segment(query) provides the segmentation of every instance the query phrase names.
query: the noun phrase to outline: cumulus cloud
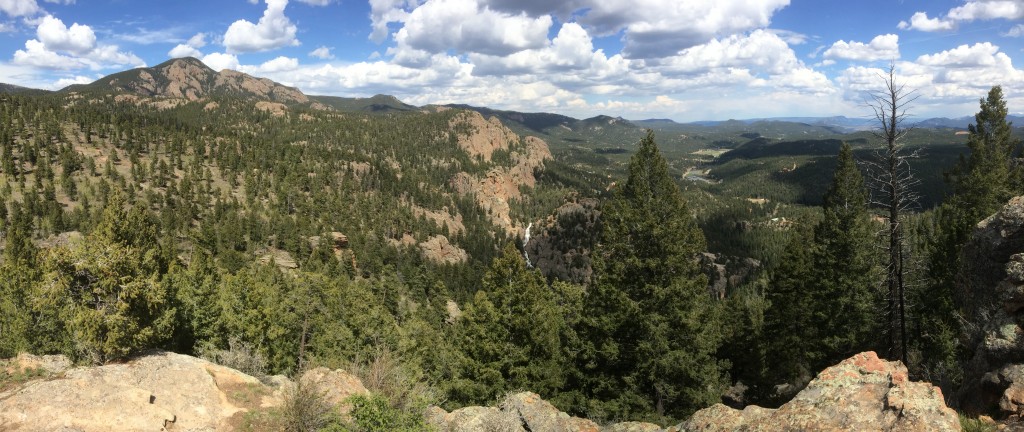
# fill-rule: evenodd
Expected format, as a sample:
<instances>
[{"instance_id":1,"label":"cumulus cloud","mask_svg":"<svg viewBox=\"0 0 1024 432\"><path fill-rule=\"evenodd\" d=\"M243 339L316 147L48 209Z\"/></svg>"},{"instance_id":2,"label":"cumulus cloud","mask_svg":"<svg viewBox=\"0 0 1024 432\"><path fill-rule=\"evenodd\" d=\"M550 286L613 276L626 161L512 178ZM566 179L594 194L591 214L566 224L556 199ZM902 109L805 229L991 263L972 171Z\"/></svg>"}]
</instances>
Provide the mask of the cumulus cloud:
<instances>
[{"instance_id":1,"label":"cumulus cloud","mask_svg":"<svg viewBox=\"0 0 1024 432\"><path fill-rule=\"evenodd\" d=\"M331 48L324 46L320 46L314 50L309 53L309 56L325 60L336 58L331 52Z\"/></svg>"},{"instance_id":2,"label":"cumulus cloud","mask_svg":"<svg viewBox=\"0 0 1024 432\"><path fill-rule=\"evenodd\" d=\"M943 19L935 18L929 18L925 12L917 12L911 18L910 22L902 21L898 24L900 29L910 29L929 32L951 30L955 28L958 22L968 22L976 20L992 20L996 19L1015 20L1024 18L1024 1L1018 0L968 0L961 6L955 7L949 10Z\"/></svg>"},{"instance_id":3,"label":"cumulus cloud","mask_svg":"<svg viewBox=\"0 0 1024 432\"><path fill-rule=\"evenodd\" d=\"M986 42L972 45L962 45L955 48L921 56L912 61L900 61L895 64L898 79L919 96L912 107L917 115L945 115L949 112L973 112L976 108L976 101L990 89L992 85L1001 84L1008 90L1008 97L1020 98L1021 92L1012 90L1024 86L1024 71L1014 67L1009 56L999 50L998 46ZM886 73L878 68L850 67L841 72L835 80L848 100L862 99L865 92L879 90L881 83L881 75Z\"/></svg>"},{"instance_id":4,"label":"cumulus cloud","mask_svg":"<svg viewBox=\"0 0 1024 432\"><path fill-rule=\"evenodd\" d=\"M898 35L892 34L875 36L869 43L865 43L853 41L848 42L841 40L836 42L822 54L825 59L842 59L862 61L889 60L893 60L900 57L898 40Z\"/></svg>"},{"instance_id":5,"label":"cumulus cloud","mask_svg":"<svg viewBox=\"0 0 1024 432\"><path fill-rule=\"evenodd\" d=\"M192 57L199 58L203 57L203 53L199 49L206 46L206 33L197 33L191 37L183 44L179 44L173 48L168 52L168 56L172 58Z\"/></svg>"},{"instance_id":6,"label":"cumulus cloud","mask_svg":"<svg viewBox=\"0 0 1024 432\"><path fill-rule=\"evenodd\" d=\"M145 66L144 62L132 53L121 52L116 45L102 45L97 43L95 33L89 26L74 23L69 28L59 19L52 16L47 16L38 21L36 33L37 38L26 41L25 49L14 52L14 63L48 69L58 69L69 70L87 67L93 69L104 69L127 66Z\"/></svg>"},{"instance_id":7,"label":"cumulus cloud","mask_svg":"<svg viewBox=\"0 0 1024 432\"><path fill-rule=\"evenodd\" d=\"M239 59L235 55L227 53L212 53L204 56L200 59L202 62L215 71L219 71L227 69L236 70L240 68Z\"/></svg>"},{"instance_id":8,"label":"cumulus cloud","mask_svg":"<svg viewBox=\"0 0 1024 432\"><path fill-rule=\"evenodd\" d=\"M928 32L939 31L945 31L955 29L955 24L949 20L943 20L936 18L929 18L925 12L918 12L911 16L910 22L905 21L901 21L897 24L899 29L910 29Z\"/></svg>"},{"instance_id":9,"label":"cumulus cloud","mask_svg":"<svg viewBox=\"0 0 1024 432\"><path fill-rule=\"evenodd\" d=\"M405 19L404 25L395 35L398 50L408 49L424 51L430 53L440 53L452 49L464 53L476 53L494 55L507 55L527 49L543 47L547 42L547 35L553 21L550 16L531 18L524 14L512 15L480 7L475 0L431 0L413 10Z\"/></svg>"},{"instance_id":10,"label":"cumulus cloud","mask_svg":"<svg viewBox=\"0 0 1024 432\"><path fill-rule=\"evenodd\" d=\"M263 15L257 23L253 23L244 19L236 21L230 25L223 38L223 43L229 53L242 53L266 51L287 46L295 46L300 44L296 37L297 28L284 13L289 0L266 0L267 7Z\"/></svg>"},{"instance_id":11,"label":"cumulus cloud","mask_svg":"<svg viewBox=\"0 0 1024 432\"><path fill-rule=\"evenodd\" d=\"M271 74L281 72L295 71L299 66L298 59L280 56L276 58L263 63L257 67L240 65L238 68L240 71L251 74Z\"/></svg>"},{"instance_id":12,"label":"cumulus cloud","mask_svg":"<svg viewBox=\"0 0 1024 432\"><path fill-rule=\"evenodd\" d=\"M624 48L622 54L628 58L654 58L671 56L686 48L702 44L714 38L766 27L776 11L788 5L790 0L768 0L756 2L741 0L624 0L620 1L572 0L554 2L539 0L430 0L421 3L414 0L371 0L372 39L381 43L389 33L388 23L402 24L395 34L396 41L409 38L409 47L437 53L440 46L452 47L460 51L494 55L505 55L525 49L538 48L535 44L540 39L541 29L549 29L553 15L565 22L578 21L595 36L608 36L623 32ZM479 44L494 47L491 51L451 44L453 37L462 34L463 45L475 40ZM515 43L509 40L517 26L529 27L519 29L518 35L524 39ZM803 35L779 33L797 43L804 39ZM443 35L437 40L428 39L433 34ZM485 38L469 39L473 35Z\"/></svg>"},{"instance_id":13,"label":"cumulus cloud","mask_svg":"<svg viewBox=\"0 0 1024 432\"><path fill-rule=\"evenodd\" d=\"M27 16L33 16L41 10L35 0L0 0L0 11L12 17Z\"/></svg>"},{"instance_id":14,"label":"cumulus cloud","mask_svg":"<svg viewBox=\"0 0 1024 432\"><path fill-rule=\"evenodd\" d=\"M189 45L185 44L178 44L168 52L168 56L172 58L193 57L197 58L202 57L203 53L197 49Z\"/></svg>"},{"instance_id":15,"label":"cumulus cloud","mask_svg":"<svg viewBox=\"0 0 1024 432\"><path fill-rule=\"evenodd\" d=\"M37 28L37 37L48 49L56 51L64 51L79 55L86 53L96 47L96 37L92 29L88 26L75 23L69 28L61 20L51 16L47 16L42 19Z\"/></svg>"}]
</instances>

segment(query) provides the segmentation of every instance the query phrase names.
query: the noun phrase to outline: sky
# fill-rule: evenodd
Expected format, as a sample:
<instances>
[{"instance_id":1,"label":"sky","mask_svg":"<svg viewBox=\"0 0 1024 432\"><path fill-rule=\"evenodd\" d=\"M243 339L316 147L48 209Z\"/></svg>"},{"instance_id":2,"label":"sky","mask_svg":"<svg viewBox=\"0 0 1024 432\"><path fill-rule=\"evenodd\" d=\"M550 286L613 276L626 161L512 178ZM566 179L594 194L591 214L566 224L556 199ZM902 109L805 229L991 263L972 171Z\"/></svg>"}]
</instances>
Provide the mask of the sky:
<instances>
[{"instance_id":1,"label":"sky","mask_svg":"<svg viewBox=\"0 0 1024 432\"><path fill-rule=\"evenodd\" d=\"M460 103L527 112L551 112L582 118L603 114L631 119L662 118L684 121L803 116L870 117L866 93L883 88L882 74L893 64L899 81L917 97L908 111L917 118L968 116L978 111L978 102L994 84L1002 86L1011 113L1024 113L1024 0L262 0L0 0L0 82L50 90L92 81L123 69L156 65L171 58L194 56L216 70L233 69L297 87L307 94L362 97L388 93L414 105Z\"/></svg>"}]
</instances>

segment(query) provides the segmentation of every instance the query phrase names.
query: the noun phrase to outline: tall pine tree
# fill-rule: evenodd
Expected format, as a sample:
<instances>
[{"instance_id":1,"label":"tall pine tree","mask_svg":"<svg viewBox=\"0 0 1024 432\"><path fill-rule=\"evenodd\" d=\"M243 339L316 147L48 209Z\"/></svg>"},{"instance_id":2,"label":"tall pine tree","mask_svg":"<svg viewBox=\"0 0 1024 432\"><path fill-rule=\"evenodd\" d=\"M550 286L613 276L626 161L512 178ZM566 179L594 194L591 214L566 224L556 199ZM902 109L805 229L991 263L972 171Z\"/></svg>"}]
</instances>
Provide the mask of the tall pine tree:
<instances>
[{"instance_id":1,"label":"tall pine tree","mask_svg":"<svg viewBox=\"0 0 1024 432\"><path fill-rule=\"evenodd\" d=\"M666 161L658 151L653 134L649 130L630 162L628 180L603 207L604 229L601 242L595 251L595 280L585 299L581 330L584 346L581 355L581 372L587 376L584 390L590 398L590 411L616 418L626 418L653 412L659 417L681 418L717 400L724 388L723 365L714 355L722 340L719 308L708 294L706 277L699 270L695 256L705 248L705 241L678 187L669 175Z\"/></svg>"},{"instance_id":2,"label":"tall pine tree","mask_svg":"<svg viewBox=\"0 0 1024 432\"><path fill-rule=\"evenodd\" d=\"M980 103L980 110L975 116L975 123L969 125L967 146L970 152L966 157L962 155L956 166L947 175L952 193L936 212L928 240L928 288L920 293L917 301L921 306L917 324L921 355L925 361L920 372L936 382L956 380L959 373L956 362L956 339L961 331L956 320L957 305L954 292L955 278L961 266L960 253L976 224L999 209L1010 198L1021 191L1021 171L1013 159L1020 145L1019 139L1013 138L1011 124L1006 119L1008 111L1000 86L994 86Z\"/></svg>"},{"instance_id":3,"label":"tall pine tree","mask_svg":"<svg viewBox=\"0 0 1024 432\"><path fill-rule=\"evenodd\" d=\"M879 267L875 259L873 239L874 232L868 207L868 195L864 180L854 160L850 146L844 143L839 153L832 183L824 198L823 218L814 229L815 254L814 258L817 284L814 312L824 357L815 369L829 365L877 345L875 338L879 329L876 290Z\"/></svg>"}]
</instances>

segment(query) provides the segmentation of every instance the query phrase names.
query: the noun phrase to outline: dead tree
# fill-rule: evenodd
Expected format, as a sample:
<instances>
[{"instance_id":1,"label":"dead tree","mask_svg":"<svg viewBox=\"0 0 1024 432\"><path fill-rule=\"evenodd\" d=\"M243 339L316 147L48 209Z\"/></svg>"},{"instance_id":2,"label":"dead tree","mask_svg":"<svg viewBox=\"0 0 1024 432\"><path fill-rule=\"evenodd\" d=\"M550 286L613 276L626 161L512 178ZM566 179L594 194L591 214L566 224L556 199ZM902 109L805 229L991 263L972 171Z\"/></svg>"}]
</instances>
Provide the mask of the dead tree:
<instances>
[{"instance_id":1,"label":"dead tree","mask_svg":"<svg viewBox=\"0 0 1024 432\"><path fill-rule=\"evenodd\" d=\"M917 203L918 195L914 190L920 181L913 176L909 161L917 157L919 152L905 148L903 140L912 129L903 124L909 115L906 108L917 98L914 92L906 90L904 84L897 82L894 65L890 65L888 72L880 75L884 82L884 89L870 94L868 103L879 126L873 134L882 142L871 160L867 160L872 193L872 207L878 209L887 226L881 233L885 240L883 248L887 255L887 262L885 282L886 298L885 314L887 322L887 358L898 358L908 365L907 298L909 254L903 220Z\"/></svg>"}]
</instances>

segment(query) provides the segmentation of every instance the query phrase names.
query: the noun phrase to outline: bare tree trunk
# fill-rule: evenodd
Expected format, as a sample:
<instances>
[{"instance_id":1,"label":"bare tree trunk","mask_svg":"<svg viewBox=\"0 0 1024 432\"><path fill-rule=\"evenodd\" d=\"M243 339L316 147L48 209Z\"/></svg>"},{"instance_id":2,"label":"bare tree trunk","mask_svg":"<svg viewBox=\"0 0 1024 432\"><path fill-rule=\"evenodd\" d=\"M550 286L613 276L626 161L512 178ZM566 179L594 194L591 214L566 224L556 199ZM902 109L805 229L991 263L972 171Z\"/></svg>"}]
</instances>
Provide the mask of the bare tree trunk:
<instances>
[{"instance_id":1,"label":"bare tree trunk","mask_svg":"<svg viewBox=\"0 0 1024 432\"><path fill-rule=\"evenodd\" d=\"M887 290L887 305L886 316L888 335L888 358L898 358L907 364L909 343L907 329L907 288L905 280L905 236L902 223L907 211L916 203L916 196L912 189L919 181L911 174L908 160L917 156L915 152L907 152L901 141L910 130L902 125L907 116L906 108L916 97L904 89L903 85L896 82L895 65L890 65L888 73L882 76L886 89L872 94L870 105L880 126L874 135L884 141L884 147L877 151L875 160L871 164L871 179L876 196L871 199L874 205L884 209L888 224L885 234L887 238L886 248L888 257L885 286Z\"/></svg>"}]
</instances>

